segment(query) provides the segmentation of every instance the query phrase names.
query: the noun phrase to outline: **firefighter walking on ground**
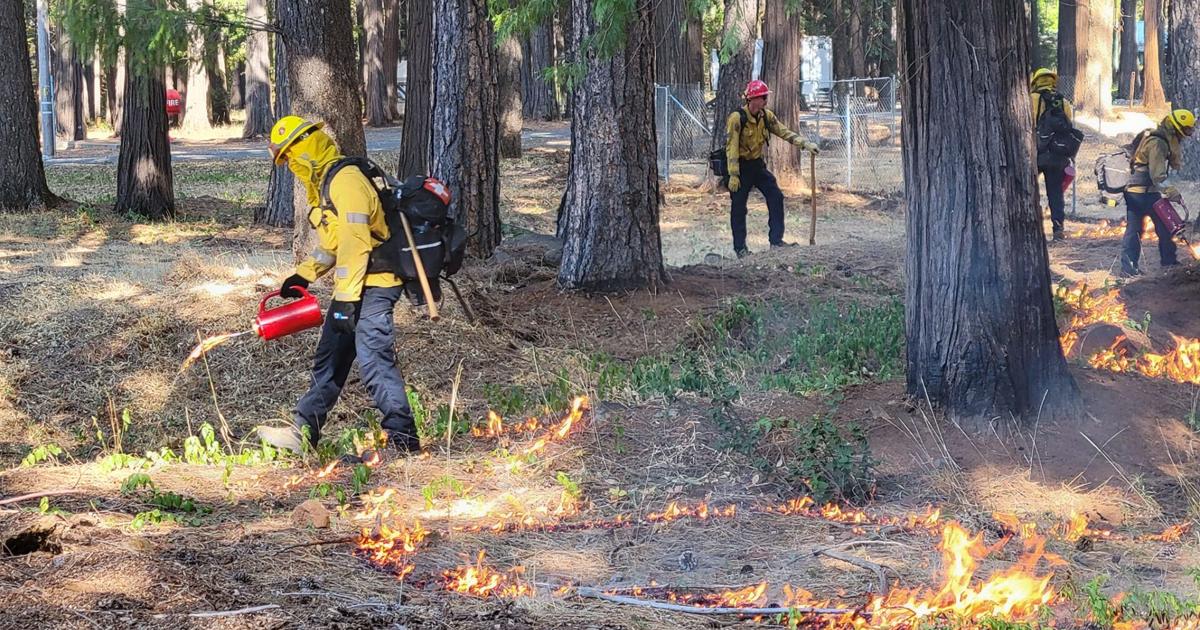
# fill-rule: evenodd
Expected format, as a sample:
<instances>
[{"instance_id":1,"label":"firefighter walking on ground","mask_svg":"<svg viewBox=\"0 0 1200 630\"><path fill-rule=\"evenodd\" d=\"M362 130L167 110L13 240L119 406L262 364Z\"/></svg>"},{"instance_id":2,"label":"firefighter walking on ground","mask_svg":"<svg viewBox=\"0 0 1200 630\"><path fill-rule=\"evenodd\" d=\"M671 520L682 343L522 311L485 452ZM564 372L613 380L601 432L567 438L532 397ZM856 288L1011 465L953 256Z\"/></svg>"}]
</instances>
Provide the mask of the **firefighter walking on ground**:
<instances>
[{"instance_id":1,"label":"firefighter walking on ground","mask_svg":"<svg viewBox=\"0 0 1200 630\"><path fill-rule=\"evenodd\" d=\"M305 287L332 270L334 274L334 292L315 352L311 386L297 404L292 428L258 427L259 436L272 445L299 452L305 439L315 446L328 414L338 399L356 357L363 381L379 409L389 445L403 452L419 451L419 442L403 379L395 363L393 311L403 292L403 281L371 255L390 235L377 190L357 166L346 166L337 170L330 182L324 182L327 172L343 157L321 122L312 122L296 116L285 116L272 127L270 148L276 165L286 164L305 187L310 208L308 221L318 234L319 244L282 284L282 297L301 297L296 287ZM324 184L329 204L321 201Z\"/></svg>"},{"instance_id":2,"label":"firefighter walking on ground","mask_svg":"<svg viewBox=\"0 0 1200 630\"><path fill-rule=\"evenodd\" d=\"M1067 125L1073 124L1073 107L1057 90L1057 75L1049 69L1041 68L1034 72L1030 80L1031 102L1034 130L1039 136L1037 162L1038 172L1044 177L1047 200L1050 208L1054 242L1064 240L1065 209L1063 184L1066 169L1070 163L1070 158L1050 150L1039 137L1044 134L1052 134L1055 129L1046 129L1053 126L1058 117L1060 126L1064 118Z\"/></svg>"},{"instance_id":3,"label":"firefighter walking on ground","mask_svg":"<svg viewBox=\"0 0 1200 630\"><path fill-rule=\"evenodd\" d=\"M734 250L739 259L751 254L746 245L746 221L748 197L752 188L757 188L764 196L768 209L769 242L772 248L794 246L784 240L784 197L773 174L768 170L763 157L770 133L801 149L817 153L819 148L780 123L773 112L765 107L770 90L764 82L756 80L748 84L744 94L746 104L729 115L726 127L727 135L726 156L728 172L728 187L731 197L731 226Z\"/></svg>"},{"instance_id":4,"label":"firefighter walking on ground","mask_svg":"<svg viewBox=\"0 0 1200 630\"><path fill-rule=\"evenodd\" d=\"M1165 117L1155 129L1142 135L1131 160L1130 178L1124 193L1126 208L1126 228L1121 259L1122 271L1126 276L1140 275L1141 238L1143 233L1144 217L1149 216L1153 222L1158 239L1160 262L1163 267L1178 265L1177 247L1170 229L1154 210L1155 203L1164 198L1176 202L1182 201L1176 187L1164 185L1170 169L1179 169L1181 165L1181 141L1194 133L1196 117L1189 109L1176 109Z\"/></svg>"}]
</instances>

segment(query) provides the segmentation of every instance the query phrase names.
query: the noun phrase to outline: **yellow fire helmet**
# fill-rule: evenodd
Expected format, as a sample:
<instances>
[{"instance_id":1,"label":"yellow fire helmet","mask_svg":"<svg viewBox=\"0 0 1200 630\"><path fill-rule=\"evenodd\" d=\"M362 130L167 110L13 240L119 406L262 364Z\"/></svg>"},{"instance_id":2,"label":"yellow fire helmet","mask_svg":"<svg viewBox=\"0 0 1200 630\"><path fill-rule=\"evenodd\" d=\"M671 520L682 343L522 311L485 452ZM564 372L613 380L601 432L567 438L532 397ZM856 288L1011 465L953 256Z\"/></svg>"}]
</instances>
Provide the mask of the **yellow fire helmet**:
<instances>
[{"instance_id":1,"label":"yellow fire helmet","mask_svg":"<svg viewBox=\"0 0 1200 630\"><path fill-rule=\"evenodd\" d=\"M269 149L277 166L285 163L287 150L296 142L310 133L324 127L324 122L312 122L296 115L289 115L281 118L274 124L271 130Z\"/></svg>"},{"instance_id":2,"label":"yellow fire helmet","mask_svg":"<svg viewBox=\"0 0 1200 630\"><path fill-rule=\"evenodd\" d=\"M1186 136L1190 136L1193 134L1196 121L1196 117L1194 113L1187 109L1176 109L1166 117L1169 120L1172 127L1180 134Z\"/></svg>"},{"instance_id":3,"label":"yellow fire helmet","mask_svg":"<svg viewBox=\"0 0 1200 630\"><path fill-rule=\"evenodd\" d=\"M1031 91L1035 91L1041 88L1048 87L1052 87L1056 86L1058 78L1055 72L1046 68L1040 68L1030 75L1030 87Z\"/></svg>"}]
</instances>

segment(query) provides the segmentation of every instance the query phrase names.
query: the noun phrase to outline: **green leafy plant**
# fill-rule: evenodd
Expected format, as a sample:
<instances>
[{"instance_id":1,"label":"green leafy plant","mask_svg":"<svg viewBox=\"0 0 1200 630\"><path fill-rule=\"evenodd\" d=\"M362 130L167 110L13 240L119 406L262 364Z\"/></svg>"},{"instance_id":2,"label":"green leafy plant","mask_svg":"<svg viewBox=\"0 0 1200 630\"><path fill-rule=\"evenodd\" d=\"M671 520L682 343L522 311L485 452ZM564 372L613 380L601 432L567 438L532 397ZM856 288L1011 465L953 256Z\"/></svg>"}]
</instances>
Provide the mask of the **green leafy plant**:
<instances>
[{"instance_id":1,"label":"green leafy plant","mask_svg":"<svg viewBox=\"0 0 1200 630\"><path fill-rule=\"evenodd\" d=\"M489 409L506 418L523 414L530 406L527 392L524 387L517 385L502 386L488 383L484 385L483 390Z\"/></svg>"},{"instance_id":2,"label":"green leafy plant","mask_svg":"<svg viewBox=\"0 0 1200 630\"><path fill-rule=\"evenodd\" d=\"M858 502L870 497L875 488L874 463L865 434L857 424L845 424L844 435L827 416L813 416L810 421L794 425L791 429L794 439L784 465L785 480L806 484L812 497L818 501L839 500Z\"/></svg>"},{"instance_id":3,"label":"green leafy plant","mask_svg":"<svg viewBox=\"0 0 1200 630\"><path fill-rule=\"evenodd\" d=\"M448 475L444 475L433 480L421 488L421 493L425 503L425 509L432 509L436 499L440 498L448 494L453 497L464 498L467 493L465 486L457 479Z\"/></svg>"},{"instance_id":4,"label":"green leafy plant","mask_svg":"<svg viewBox=\"0 0 1200 630\"><path fill-rule=\"evenodd\" d=\"M34 447L21 461L20 466L25 468L32 467L47 461L58 462L58 457L65 453L57 444L50 443Z\"/></svg>"},{"instance_id":5,"label":"green leafy plant","mask_svg":"<svg viewBox=\"0 0 1200 630\"><path fill-rule=\"evenodd\" d=\"M582 492L577 482L571 479L567 473L559 470L556 475L556 481L562 488L563 494L573 499L577 500L581 498Z\"/></svg>"}]
</instances>

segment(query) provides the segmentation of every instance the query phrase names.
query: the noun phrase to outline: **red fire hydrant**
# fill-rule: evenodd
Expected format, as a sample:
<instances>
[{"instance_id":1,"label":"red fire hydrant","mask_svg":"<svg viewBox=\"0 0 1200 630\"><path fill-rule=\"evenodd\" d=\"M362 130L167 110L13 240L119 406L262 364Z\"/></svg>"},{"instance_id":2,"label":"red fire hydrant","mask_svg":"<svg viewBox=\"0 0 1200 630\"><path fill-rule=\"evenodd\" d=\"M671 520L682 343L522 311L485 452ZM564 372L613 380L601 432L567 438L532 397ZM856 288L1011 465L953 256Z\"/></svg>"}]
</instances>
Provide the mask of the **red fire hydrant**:
<instances>
[{"instance_id":1,"label":"red fire hydrant","mask_svg":"<svg viewBox=\"0 0 1200 630\"><path fill-rule=\"evenodd\" d=\"M265 340L271 340L319 326L323 323L323 317L318 299L302 287L293 287L304 295L301 298L268 310L267 304L272 298L281 296L279 289L268 294L260 302L259 310L253 324L253 331Z\"/></svg>"}]
</instances>

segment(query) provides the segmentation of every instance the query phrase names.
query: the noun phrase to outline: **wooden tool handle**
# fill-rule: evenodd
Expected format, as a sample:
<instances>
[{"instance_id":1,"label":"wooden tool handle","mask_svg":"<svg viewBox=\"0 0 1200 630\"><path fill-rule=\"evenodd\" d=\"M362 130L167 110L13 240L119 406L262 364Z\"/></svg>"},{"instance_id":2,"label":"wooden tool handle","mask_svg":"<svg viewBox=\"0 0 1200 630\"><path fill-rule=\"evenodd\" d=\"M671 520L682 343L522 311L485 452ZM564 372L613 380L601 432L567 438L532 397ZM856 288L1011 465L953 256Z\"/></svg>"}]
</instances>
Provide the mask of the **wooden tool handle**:
<instances>
[{"instance_id":1,"label":"wooden tool handle","mask_svg":"<svg viewBox=\"0 0 1200 630\"><path fill-rule=\"evenodd\" d=\"M420 254L418 249L409 223L406 216L402 213L400 213L401 220L414 262L421 288L428 308L430 319L437 322L439 319L438 307L434 300L432 292Z\"/></svg>"},{"instance_id":2,"label":"wooden tool handle","mask_svg":"<svg viewBox=\"0 0 1200 630\"><path fill-rule=\"evenodd\" d=\"M810 228L809 245L815 245L816 226L817 216L816 186L815 165L815 154L810 151L810 175L811 197L811 211Z\"/></svg>"}]
</instances>

